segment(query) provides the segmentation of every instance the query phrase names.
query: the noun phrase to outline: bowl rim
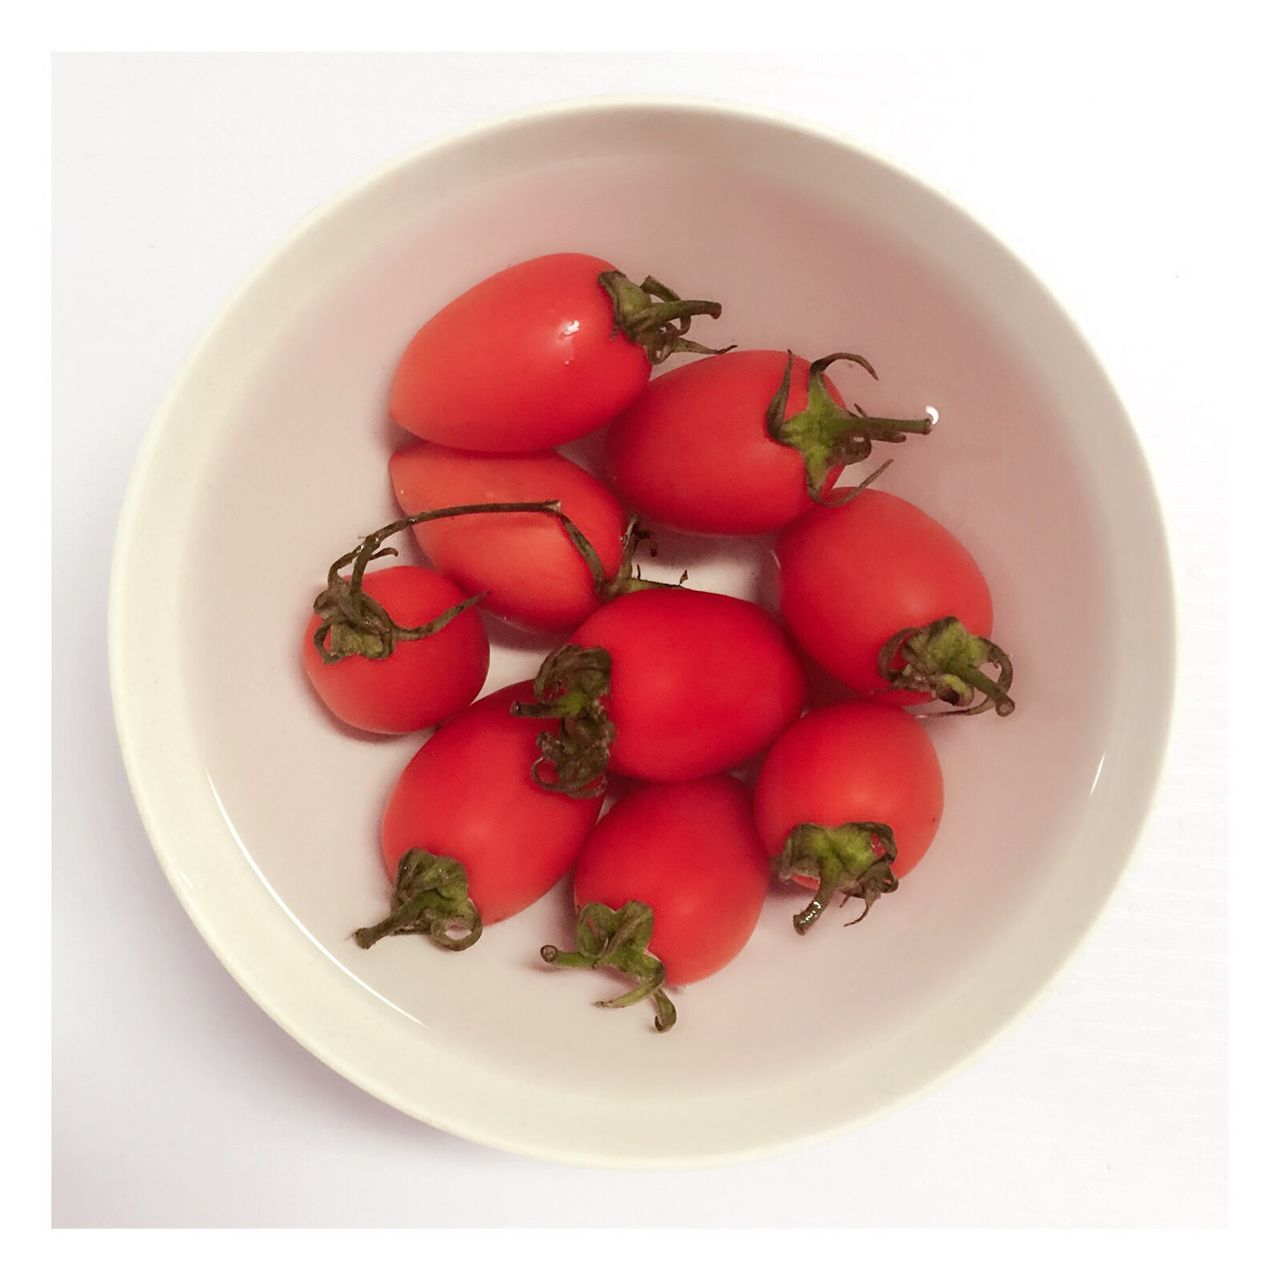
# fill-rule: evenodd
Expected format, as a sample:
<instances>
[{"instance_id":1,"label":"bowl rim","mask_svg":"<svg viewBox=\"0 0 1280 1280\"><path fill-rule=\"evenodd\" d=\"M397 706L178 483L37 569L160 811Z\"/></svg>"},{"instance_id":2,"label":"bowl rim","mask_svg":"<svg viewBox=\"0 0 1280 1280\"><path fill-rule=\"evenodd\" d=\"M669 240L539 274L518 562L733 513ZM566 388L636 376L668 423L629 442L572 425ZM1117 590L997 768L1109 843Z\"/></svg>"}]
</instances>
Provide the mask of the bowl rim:
<instances>
[{"instance_id":1,"label":"bowl rim","mask_svg":"<svg viewBox=\"0 0 1280 1280\"><path fill-rule=\"evenodd\" d=\"M547 1160L618 1169L714 1167L771 1156L837 1137L909 1104L953 1078L1040 1005L1056 978L1097 927L1139 849L1166 774L1176 686L1178 604L1166 523L1143 442L1102 364L1071 314L1026 262L950 192L847 133L782 113L711 96L598 94L547 102L503 113L437 136L392 158L349 183L301 217L266 253L216 310L174 374L139 446L118 519L110 571L107 626L109 680L117 735L129 785L146 833L166 878L200 935L243 990L283 1029L318 1059L372 1096L441 1130L505 1151ZM1151 579L1146 583L1163 615L1151 656L1152 678L1162 696L1146 722L1147 783L1127 814L1131 835L1110 876L1027 994L996 1014L942 1070L854 1115L797 1127L791 1137L671 1156L580 1148L569 1142L535 1141L423 1106L343 1058L338 1038L303 1024L268 980L250 969L223 928L212 919L200 890L188 879L153 803L145 758L146 717L137 711L127 673L142 508L156 454L191 379L219 335L289 248L302 242L342 207L394 175L451 149L467 147L518 127L586 114L680 112L793 131L864 158L938 203L980 235L1027 278L1070 335L1124 424L1133 453L1128 479L1147 508ZM299 947L315 942L244 851L250 866L275 903L300 931Z\"/></svg>"}]
</instances>

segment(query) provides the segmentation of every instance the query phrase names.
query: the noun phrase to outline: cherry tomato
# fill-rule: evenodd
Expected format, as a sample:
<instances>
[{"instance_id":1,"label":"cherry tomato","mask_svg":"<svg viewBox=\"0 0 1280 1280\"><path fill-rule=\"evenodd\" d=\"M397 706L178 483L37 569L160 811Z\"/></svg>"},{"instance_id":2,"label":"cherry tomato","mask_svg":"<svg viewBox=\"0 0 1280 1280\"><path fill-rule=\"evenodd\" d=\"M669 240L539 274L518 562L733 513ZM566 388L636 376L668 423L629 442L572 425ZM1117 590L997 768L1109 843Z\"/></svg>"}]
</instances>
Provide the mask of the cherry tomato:
<instances>
[{"instance_id":1,"label":"cherry tomato","mask_svg":"<svg viewBox=\"0 0 1280 1280\"><path fill-rule=\"evenodd\" d=\"M860 357L834 355L812 365L783 351L750 349L691 363L655 378L608 430L605 463L611 481L629 507L678 529L708 534L757 534L777 530L812 507L815 497L825 497L844 466L868 456L872 439L901 441L905 432L928 432L932 419L903 421L865 417L852 413L823 371L833 359L850 358L871 369Z\"/></svg>"},{"instance_id":2,"label":"cherry tomato","mask_svg":"<svg viewBox=\"0 0 1280 1280\"><path fill-rule=\"evenodd\" d=\"M797 931L806 932L836 892L862 898L868 909L879 895L896 890L897 880L918 865L936 834L943 808L943 781L936 753L922 723L896 707L861 702L846 702L810 712L784 732L766 755L755 788L755 814L760 835L782 878L818 890L809 906L794 918Z\"/></svg>"},{"instance_id":3,"label":"cherry tomato","mask_svg":"<svg viewBox=\"0 0 1280 1280\"><path fill-rule=\"evenodd\" d=\"M380 924L358 932L355 939L363 947L393 933L425 933L439 945L458 950L477 940L481 928L516 914L545 894L571 867L592 828L602 803L600 798L576 799L546 791L532 781L530 770L537 753L538 723L510 715L512 701L532 696L530 682L504 688L472 704L438 730L409 762L391 793L382 819L381 842L384 863L395 887L392 913Z\"/></svg>"},{"instance_id":4,"label":"cherry tomato","mask_svg":"<svg viewBox=\"0 0 1280 1280\"><path fill-rule=\"evenodd\" d=\"M621 798L595 828L574 872L574 900L578 909L577 952L563 952L553 946L543 947L543 959L567 967L609 967L637 980L637 987L603 1006L621 1007L651 996L657 1005L656 1027L666 1031L675 1021L675 1011L661 984L695 982L721 969L743 949L756 927L768 889L768 862L752 817L750 789L730 776L714 776L693 781L641 787Z\"/></svg>"},{"instance_id":5,"label":"cherry tomato","mask_svg":"<svg viewBox=\"0 0 1280 1280\"><path fill-rule=\"evenodd\" d=\"M759 753L799 714L805 699L804 671L779 624L760 606L729 596L677 588L657 587L626 594L598 609L544 664L535 683L538 699L531 712L561 720L561 735L544 734L539 776L544 785L586 790L602 785L604 769L648 781L682 781L732 769Z\"/></svg>"},{"instance_id":6,"label":"cherry tomato","mask_svg":"<svg viewBox=\"0 0 1280 1280\"><path fill-rule=\"evenodd\" d=\"M413 529L419 545L436 567L470 594L483 593L482 606L509 621L532 629L568 631L601 604L591 570L560 521L541 514L497 514L421 524ZM400 448L390 459L390 475L396 499L405 513L477 503L559 500L562 511L580 531L597 554L602 572L610 578L619 572L626 521L624 511L607 488L579 466L557 454L510 455L463 452L424 442Z\"/></svg>"},{"instance_id":7,"label":"cherry tomato","mask_svg":"<svg viewBox=\"0 0 1280 1280\"><path fill-rule=\"evenodd\" d=\"M394 375L389 410L395 423L434 443L481 451L514 452L541 450L580 437L605 424L636 398L649 380L651 366L677 350L709 350L683 337L690 317L700 314L719 316L718 303L680 300L651 278L637 287L603 259L575 252L547 255L505 269L469 289L428 320L411 340Z\"/></svg>"},{"instance_id":8,"label":"cherry tomato","mask_svg":"<svg viewBox=\"0 0 1280 1280\"><path fill-rule=\"evenodd\" d=\"M1009 656L989 639L992 625L992 602L988 586L973 556L943 526L906 500L880 491L864 490L842 506L814 509L786 528L777 540L782 615L799 645L823 668L857 692L904 704L939 698L967 715L992 707L1005 716L1015 707L1007 691L1013 675ZM999 668L995 678L980 669L989 663Z\"/></svg>"},{"instance_id":9,"label":"cherry tomato","mask_svg":"<svg viewBox=\"0 0 1280 1280\"><path fill-rule=\"evenodd\" d=\"M396 640L388 656L376 658L363 655L361 636L344 657L342 623L334 623L321 640L326 656L321 655L314 638L325 622L319 614L312 615L303 640L302 655L304 669L316 693L335 716L352 726L372 733L399 734L431 728L468 705L483 686L489 666L489 645L479 614L468 606L434 633L421 638ZM452 582L427 568L399 566L363 574L363 590L403 629L419 628L466 604L464 596Z\"/></svg>"}]
</instances>

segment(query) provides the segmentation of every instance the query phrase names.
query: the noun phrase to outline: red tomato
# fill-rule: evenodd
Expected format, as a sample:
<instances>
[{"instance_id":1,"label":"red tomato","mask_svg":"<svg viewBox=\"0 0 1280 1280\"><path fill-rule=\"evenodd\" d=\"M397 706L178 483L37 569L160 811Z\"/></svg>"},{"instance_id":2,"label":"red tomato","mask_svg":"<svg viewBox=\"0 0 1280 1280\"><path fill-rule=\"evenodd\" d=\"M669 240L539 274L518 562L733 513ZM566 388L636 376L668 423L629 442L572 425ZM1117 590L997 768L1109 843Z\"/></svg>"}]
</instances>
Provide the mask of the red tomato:
<instances>
[{"instance_id":1,"label":"red tomato","mask_svg":"<svg viewBox=\"0 0 1280 1280\"><path fill-rule=\"evenodd\" d=\"M781 877L819 890L809 907L794 918L798 932L806 932L836 892L864 898L868 908L879 894L895 890L898 879L917 866L936 834L943 808L943 781L936 753L921 722L895 707L848 701L811 712L786 730L766 755L755 788L755 818L766 849L777 858Z\"/></svg>"},{"instance_id":2,"label":"red tomato","mask_svg":"<svg viewBox=\"0 0 1280 1280\"><path fill-rule=\"evenodd\" d=\"M757 925L768 887L768 862L752 819L750 789L732 777L718 776L693 781L641 787L621 798L595 828L574 872L574 899L579 912L576 953L544 946L543 959L569 967L615 968L640 983L631 993L602 1004L616 1008L652 995L658 1007L657 1028L665 1031L675 1020L675 1009L660 988L665 981L677 984L697 981L721 969L743 949Z\"/></svg>"},{"instance_id":3,"label":"red tomato","mask_svg":"<svg viewBox=\"0 0 1280 1280\"><path fill-rule=\"evenodd\" d=\"M993 707L1003 716L1015 708L1007 693L1013 671L1007 654L990 640L993 607L987 583L972 556L942 525L901 497L866 489L843 506L814 509L784 530L777 540L782 614L796 640L823 668L857 692L907 704L939 697L967 714ZM1000 669L995 679L979 669L990 662Z\"/></svg>"},{"instance_id":4,"label":"red tomato","mask_svg":"<svg viewBox=\"0 0 1280 1280\"><path fill-rule=\"evenodd\" d=\"M809 362L780 351L750 349L689 364L656 378L608 430L605 461L610 479L629 506L673 527L694 532L717 534L756 534L777 530L810 508L816 495L826 494L845 465L868 455L871 439L903 440L905 431L928 432L932 420L901 421L860 417L847 410L839 392L819 368L811 388Z\"/></svg>"},{"instance_id":5,"label":"red tomato","mask_svg":"<svg viewBox=\"0 0 1280 1280\"><path fill-rule=\"evenodd\" d=\"M651 367L675 350L708 350L681 337L692 315L719 316L719 304L679 300L651 279L636 287L605 260L583 254L561 253L526 261L489 277L455 299L425 323L410 342L395 373L390 396L390 415L397 424L432 442L479 451L514 452L540 450L578 438L605 424L635 399L648 381Z\"/></svg>"},{"instance_id":6,"label":"red tomato","mask_svg":"<svg viewBox=\"0 0 1280 1280\"><path fill-rule=\"evenodd\" d=\"M413 528L419 545L435 566L470 594L485 593L481 606L514 623L540 630L570 630L601 603L592 573L559 520L542 514L496 514L426 523ZM510 455L461 452L425 442L400 448L389 461L394 496L405 513L478 503L560 500L562 513L575 524L597 553L604 574L611 579L620 569L626 514L608 489L590 474L559 454Z\"/></svg>"},{"instance_id":7,"label":"red tomato","mask_svg":"<svg viewBox=\"0 0 1280 1280\"><path fill-rule=\"evenodd\" d=\"M397 734L429 729L468 705L483 686L489 666L489 645L480 617L473 608L466 608L434 634L422 638L399 640L388 657L371 659L356 651L332 662L323 660L314 641L323 619L313 614L303 638L303 667L317 694L333 714L348 724L370 732ZM464 603L464 596L449 580L426 568L399 566L365 573L361 586L401 628L419 628ZM342 649L340 623L322 640L329 655Z\"/></svg>"},{"instance_id":8,"label":"red tomato","mask_svg":"<svg viewBox=\"0 0 1280 1280\"><path fill-rule=\"evenodd\" d=\"M545 784L588 788L608 770L649 781L683 781L735 768L762 750L800 713L806 695L802 666L778 623L760 606L728 596L683 589L659 587L627 594L603 606L573 633L568 645L550 655L539 674L537 714L562 719L562 736L543 735L540 775Z\"/></svg>"},{"instance_id":9,"label":"red tomato","mask_svg":"<svg viewBox=\"0 0 1280 1280\"><path fill-rule=\"evenodd\" d=\"M392 933L424 932L443 945L451 945L454 929L468 930L455 944L469 945L479 934L481 924L490 925L516 914L545 894L570 868L592 828L601 807L601 798L575 799L546 791L532 781L530 770L537 753L538 722L512 717L512 700L530 698L533 686L527 682L503 688L468 707L438 730L409 762L393 789L384 812L381 831L382 857L396 888L393 914L379 925L356 934L362 947ZM404 866L410 850L421 851L422 856Z\"/></svg>"}]
</instances>

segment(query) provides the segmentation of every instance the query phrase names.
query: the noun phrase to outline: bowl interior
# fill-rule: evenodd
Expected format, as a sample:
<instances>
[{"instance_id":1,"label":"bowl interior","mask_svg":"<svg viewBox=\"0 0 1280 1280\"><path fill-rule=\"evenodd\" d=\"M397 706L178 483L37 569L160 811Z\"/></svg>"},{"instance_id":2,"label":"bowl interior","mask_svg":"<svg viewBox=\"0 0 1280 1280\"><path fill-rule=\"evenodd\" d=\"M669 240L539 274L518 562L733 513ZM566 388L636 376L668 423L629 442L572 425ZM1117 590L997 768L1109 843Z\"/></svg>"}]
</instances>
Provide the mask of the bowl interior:
<instances>
[{"instance_id":1,"label":"bowl interior","mask_svg":"<svg viewBox=\"0 0 1280 1280\"><path fill-rule=\"evenodd\" d=\"M955 208L898 173L835 142L778 124L706 109L596 109L538 116L420 154L373 179L307 223L229 307L166 407L135 500L119 595L143 574L167 594L160 625L181 641L179 659L151 666L155 688L136 691L119 673L144 653L124 604L117 611L117 693L130 768L163 859L210 941L251 991L312 1049L376 1093L420 1116L498 1144L580 1159L631 1161L719 1158L803 1138L872 1113L953 1066L1046 981L1112 886L1141 816L1124 789L1155 770L1164 708L1140 731L1125 721L1125 680L1141 620L1117 605L1120 582L1148 577L1147 617L1169 607L1158 518L1128 425L1084 347L1038 284ZM947 787L943 826L927 859L858 929L841 929L839 912L803 940L789 927L796 896L775 891L747 951L722 974L674 993L681 1021L671 1036L651 1035L645 1011L598 1012L590 1003L619 989L607 975L545 971L537 947L572 936L566 884L456 957L409 937L360 952L348 935L380 914L387 897L375 834L384 797L423 736L383 740L341 731L312 696L297 661L303 626L329 560L394 514L385 460L402 435L385 420L388 382L400 350L422 320L472 282L526 256L577 248L725 305L715 341L867 355L881 380L837 365L835 380L870 412L907 415L934 405L941 421L932 438L902 445L881 485L920 504L959 535L986 570L996 604L995 636L1016 659L1016 715L932 722ZM660 536L663 566L690 569L690 586L773 600L768 540L728 541ZM495 626L490 689L531 674L551 641ZM142 762L161 753L123 723L145 697L153 736L186 731L181 783ZM167 812L189 785L184 827L200 852L176 848ZM308 951L305 978L280 956ZM1104 815L1120 842L1099 844ZM141 552L164 531L165 552Z\"/></svg>"}]
</instances>

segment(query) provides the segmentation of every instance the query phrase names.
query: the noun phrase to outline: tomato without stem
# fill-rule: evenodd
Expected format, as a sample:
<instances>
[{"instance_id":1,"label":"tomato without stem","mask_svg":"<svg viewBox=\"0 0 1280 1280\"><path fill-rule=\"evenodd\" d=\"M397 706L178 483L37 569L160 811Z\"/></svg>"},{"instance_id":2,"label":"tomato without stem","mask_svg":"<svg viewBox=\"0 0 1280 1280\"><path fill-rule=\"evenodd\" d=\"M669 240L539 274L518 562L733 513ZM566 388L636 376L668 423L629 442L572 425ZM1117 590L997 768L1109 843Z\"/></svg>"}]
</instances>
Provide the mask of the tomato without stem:
<instances>
[{"instance_id":1,"label":"tomato without stem","mask_svg":"<svg viewBox=\"0 0 1280 1280\"><path fill-rule=\"evenodd\" d=\"M357 647L340 658L341 637L330 630L317 647L315 637L325 624L319 613L312 616L303 639L302 658L305 673L320 699L335 716L351 726L374 733L398 734L428 729L453 715L472 701L484 683L489 666L489 645L480 617L453 583L427 568L399 566L363 574L363 589L405 630L427 625L452 610L462 609L434 634L398 642L386 657L368 657Z\"/></svg>"},{"instance_id":2,"label":"tomato without stem","mask_svg":"<svg viewBox=\"0 0 1280 1280\"><path fill-rule=\"evenodd\" d=\"M543 735L539 776L545 785L586 792L602 786L605 769L648 781L683 781L735 768L761 751L799 714L805 699L804 672L781 627L762 607L733 597L678 588L657 587L625 595L595 611L543 665L535 685L537 700L525 713L559 719L561 731Z\"/></svg>"},{"instance_id":3,"label":"tomato without stem","mask_svg":"<svg viewBox=\"0 0 1280 1280\"><path fill-rule=\"evenodd\" d=\"M628 994L600 1003L605 1007L624 1007L651 996L657 1007L656 1027L666 1031L675 1021L675 1010L662 988L664 982L679 984L700 980L723 968L744 948L757 924L768 888L768 863L753 821L750 789L732 777L718 776L693 781L642 787L622 797L595 828L574 872L574 900L578 910L577 951L543 947L543 959L565 967L609 967L637 982Z\"/></svg>"},{"instance_id":4,"label":"tomato without stem","mask_svg":"<svg viewBox=\"0 0 1280 1280\"><path fill-rule=\"evenodd\" d=\"M936 752L921 722L899 709L870 703L848 702L812 711L785 731L766 755L755 787L755 814L760 835L782 878L818 890L809 906L794 919L801 934L813 924L836 892L862 898L868 908L880 894L896 890L897 880L917 866L936 834L943 808L943 780Z\"/></svg>"},{"instance_id":5,"label":"tomato without stem","mask_svg":"<svg viewBox=\"0 0 1280 1280\"><path fill-rule=\"evenodd\" d=\"M478 939L481 927L509 918L541 897L571 868L602 807L600 798L576 799L546 791L533 782L530 770L537 753L538 723L510 715L513 700L530 698L533 687L527 682L506 687L469 706L435 733L407 765L390 795L382 820L381 845L385 866L394 883L393 912L380 924L358 931L355 941L366 947L391 933L424 933L439 945L459 950Z\"/></svg>"},{"instance_id":6,"label":"tomato without stem","mask_svg":"<svg viewBox=\"0 0 1280 1280\"><path fill-rule=\"evenodd\" d=\"M484 594L480 606L515 624L538 630L567 631L582 621L602 602L591 570L560 521L532 512L526 515L475 515L462 520L431 522L414 527L416 540L435 567L471 594ZM552 452L523 455L468 453L425 442L399 448L389 462L393 493L405 513L466 504L559 500L561 512L577 527L597 554L602 572L611 579L621 568L626 517L622 508L603 483L572 462Z\"/></svg>"},{"instance_id":7,"label":"tomato without stem","mask_svg":"<svg viewBox=\"0 0 1280 1280\"><path fill-rule=\"evenodd\" d=\"M629 506L675 528L707 534L757 534L777 530L809 509L816 499L827 494L842 468L869 455L872 440L901 441L907 432L925 433L932 427L932 419L901 420L864 417L849 411L835 386L823 371L832 359L849 358L871 370L862 358L837 354L813 365L780 350L740 351L689 364L654 379L608 430L605 461L610 479Z\"/></svg>"},{"instance_id":8,"label":"tomato without stem","mask_svg":"<svg viewBox=\"0 0 1280 1280\"><path fill-rule=\"evenodd\" d=\"M993 707L1002 716L1015 709L1008 692L1013 673L1008 655L990 640L993 604L987 583L973 557L943 526L908 501L882 491L864 490L843 506L814 509L786 528L777 540L782 614L799 645L822 667L853 690L904 704L939 698L966 715ZM980 669L992 663L998 668L994 677Z\"/></svg>"},{"instance_id":9,"label":"tomato without stem","mask_svg":"<svg viewBox=\"0 0 1280 1280\"><path fill-rule=\"evenodd\" d=\"M605 424L637 397L649 379L651 366L676 350L709 350L683 337L692 315L719 316L718 303L680 300L651 278L636 286L603 259L584 254L564 253L535 258L501 271L463 293L425 323L409 343L394 374L389 411L394 422L429 441L479 451L514 452L540 450L578 438Z\"/></svg>"}]
</instances>

